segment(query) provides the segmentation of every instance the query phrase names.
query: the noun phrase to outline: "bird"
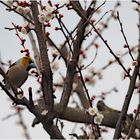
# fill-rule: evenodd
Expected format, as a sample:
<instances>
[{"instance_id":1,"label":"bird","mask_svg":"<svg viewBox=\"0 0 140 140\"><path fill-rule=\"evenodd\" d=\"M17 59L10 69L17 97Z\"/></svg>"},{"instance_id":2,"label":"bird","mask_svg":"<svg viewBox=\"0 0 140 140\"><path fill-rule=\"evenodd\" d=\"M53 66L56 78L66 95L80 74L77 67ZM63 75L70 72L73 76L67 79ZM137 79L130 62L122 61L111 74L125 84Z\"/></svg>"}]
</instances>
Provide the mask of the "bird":
<instances>
[{"instance_id":1,"label":"bird","mask_svg":"<svg viewBox=\"0 0 140 140\"><path fill-rule=\"evenodd\" d=\"M28 73L30 69L35 68L36 68L36 66L34 62L30 56L25 56L21 58L11 65L6 73L6 78L4 79L5 87L8 89L10 89L10 86L11 83L13 87L18 88L19 88L24 84L28 77ZM9 81L10 83L10 84L9 85Z\"/></svg>"}]
</instances>

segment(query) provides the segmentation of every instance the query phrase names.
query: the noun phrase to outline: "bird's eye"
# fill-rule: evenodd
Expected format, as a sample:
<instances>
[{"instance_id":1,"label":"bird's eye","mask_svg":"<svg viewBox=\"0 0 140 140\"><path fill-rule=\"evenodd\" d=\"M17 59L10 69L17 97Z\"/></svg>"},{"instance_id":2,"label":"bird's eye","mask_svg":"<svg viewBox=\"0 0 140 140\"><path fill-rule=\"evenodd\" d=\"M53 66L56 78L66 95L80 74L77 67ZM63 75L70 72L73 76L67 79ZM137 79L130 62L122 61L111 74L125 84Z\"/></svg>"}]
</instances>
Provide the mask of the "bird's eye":
<instances>
[{"instance_id":1,"label":"bird's eye","mask_svg":"<svg viewBox=\"0 0 140 140\"><path fill-rule=\"evenodd\" d=\"M30 59L29 64L33 63L32 59L31 61Z\"/></svg>"}]
</instances>

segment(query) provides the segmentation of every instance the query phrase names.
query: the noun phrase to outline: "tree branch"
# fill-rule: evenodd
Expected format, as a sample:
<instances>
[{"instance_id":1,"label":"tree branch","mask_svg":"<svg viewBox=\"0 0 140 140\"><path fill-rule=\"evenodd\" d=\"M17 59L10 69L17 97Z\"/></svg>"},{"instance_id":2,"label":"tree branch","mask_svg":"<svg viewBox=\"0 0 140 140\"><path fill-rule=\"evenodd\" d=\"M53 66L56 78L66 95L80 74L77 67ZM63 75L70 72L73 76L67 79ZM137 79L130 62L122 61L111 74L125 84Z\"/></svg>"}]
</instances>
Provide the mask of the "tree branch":
<instances>
[{"instance_id":1,"label":"tree branch","mask_svg":"<svg viewBox=\"0 0 140 140\"><path fill-rule=\"evenodd\" d=\"M37 1L31 1L31 7L32 13L34 20L35 26L35 30L37 37L39 46L41 62L42 62L41 68L42 78L42 89L45 102L47 106L49 112L52 112L53 110L53 106L54 102L53 97L53 91L52 76L52 72L50 66L50 64L48 56L45 38L43 27L43 25L39 22L38 17L39 13L38 8Z\"/></svg>"},{"instance_id":2,"label":"tree branch","mask_svg":"<svg viewBox=\"0 0 140 140\"><path fill-rule=\"evenodd\" d=\"M91 124L91 118L93 122L93 120L94 118L88 114L87 114L85 109L82 110L78 108L67 107L65 110L59 117L61 119L69 121L76 123L80 123ZM113 128L115 129L117 121L120 115L121 111L116 110L109 107L102 101L98 101L97 106L98 109L100 113L104 115L104 118L101 125L108 127ZM123 129L123 133L128 134L129 130L130 127L133 121L133 115L131 114L126 114L125 126L124 124ZM39 99L38 102L39 109L43 111L45 107L45 106L42 99ZM54 110L59 113L60 104L55 104L54 106ZM138 121L135 122L134 127L140 130L140 122ZM131 135L131 137L136 138L138 138L137 137L134 131L133 131ZM38 120L36 119L34 119L33 124L34 127L37 123L38 125Z\"/></svg>"},{"instance_id":3,"label":"tree branch","mask_svg":"<svg viewBox=\"0 0 140 140\"><path fill-rule=\"evenodd\" d=\"M130 56L131 56L132 60L134 60L133 55L132 56L131 50L129 45L125 34L124 31L121 20L120 19L119 12L117 10L117 18L119 22L121 30L121 32L125 41L126 45L125 47L128 48Z\"/></svg>"},{"instance_id":4,"label":"tree branch","mask_svg":"<svg viewBox=\"0 0 140 140\"><path fill-rule=\"evenodd\" d=\"M129 87L126 95L125 98L121 113L118 121L116 125L116 131L115 129L114 139L118 139L121 135L121 131L124 123L125 122L125 118L130 102L135 86L137 76L139 72L140 62L140 53L138 50L138 54L137 59L138 65L135 67L132 75L131 78L129 85Z\"/></svg>"},{"instance_id":5,"label":"tree branch","mask_svg":"<svg viewBox=\"0 0 140 140\"><path fill-rule=\"evenodd\" d=\"M73 43L73 51L71 61L68 62L67 67L66 79L64 85L64 87L60 103L60 108L61 108L60 112L63 112L65 109L68 103L70 95L71 94L73 81L75 74L77 63L79 59L79 53L82 43L84 39L84 35L85 29L88 24L89 23L87 23L85 18L81 18L81 19L78 26L77 32L77 36ZM86 18L90 18L89 17L91 13L92 12L88 9L86 13ZM77 1L71 1L72 5L77 5Z\"/></svg>"},{"instance_id":6,"label":"tree branch","mask_svg":"<svg viewBox=\"0 0 140 140\"><path fill-rule=\"evenodd\" d=\"M10 10L15 12L16 13L21 16L29 22L33 24L34 24L32 20L28 19L25 15L21 14L14 9L14 10L8 5L4 2L1 0L0 0L0 4L1 3L10 9Z\"/></svg>"},{"instance_id":7,"label":"tree branch","mask_svg":"<svg viewBox=\"0 0 140 140\"><path fill-rule=\"evenodd\" d=\"M52 123L50 126L50 117L52 121L53 116L50 116L49 112L46 116L41 115L40 109L32 103L31 94L31 89L29 89L30 91L29 90L30 94L30 101L28 100L24 97L21 99L16 98L13 96L12 95L5 87L0 81L0 85L9 98L17 105L21 105L26 106L29 111L40 121L38 122L41 122L45 131L48 132L51 138L60 139L64 139L63 135L62 135L57 126L52 125ZM46 106L45 104L45 108L46 110ZM3 72L2 72L3 74L5 73ZM44 99L43 102L44 104ZM14 90L13 92L15 92Z\"/></svg>"}]
</instances>

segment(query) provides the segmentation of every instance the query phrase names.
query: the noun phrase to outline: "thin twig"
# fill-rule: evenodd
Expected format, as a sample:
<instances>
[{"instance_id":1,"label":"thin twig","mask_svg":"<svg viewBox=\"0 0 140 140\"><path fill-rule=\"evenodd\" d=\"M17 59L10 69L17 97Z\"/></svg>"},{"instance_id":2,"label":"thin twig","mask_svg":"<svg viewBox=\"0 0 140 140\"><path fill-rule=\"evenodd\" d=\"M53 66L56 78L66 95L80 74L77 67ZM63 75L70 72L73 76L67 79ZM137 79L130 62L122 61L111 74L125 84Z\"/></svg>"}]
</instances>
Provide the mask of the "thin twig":
<instances>
[{"instance_id":1,"label":"thin twig","mask_svg":"<svg viewBox=\"0 0 140 140\"><path fill-rule=\"evenodd\" d=\"M120 116L116 125L116 131L115 129L114 139L116 139L120 138L123 124L124 124L126 113L127 115L127 112L130 102L133 92L135 88L135 84L137 76L139 72L140 60L140 54L138 50L138 54L137 59L138 65L135 67L132 75L131 78L128 89L127 94L126 94L124 102Z\"/></svg>"},{"instance_id":2,"label":"thin twig","mask_svg":"<svg viewBox=\"0 0 140 140\"><path fill-rule=\"evenodd\" d=\"M18 114L19 119L18 123L22 128L24 132L24 135L27 140L31 139L28 131L26 130L28 130L23 118L22 111L21 113L22 109L23 108L17 107L15 107L16 111L17 116Z\"/></svg>"},{"instance_id":3,"label":"thin twig","mask_svg":"<svg viewBox=\"0 0 140 140\"><path fill-rule=\"evenodd\" d=\"M108 10L110 11L105 12L103 15L94 25L95 27L105 16L105 15L112 11L113 10Z\"/></svg>"},{"instance_id":4,"label":"thin twig","mask_svg":"<svg viewBox=\"0 0 140 140\"><path fill-rule=\"evenodd\" d=\"M78 60L79 56L79 52L81 47L82 42L83 42L85 29L87 25L88 24L83 24L87 21L86 20L81 18L81 20L80 20L78 28L80 28L77 31L77 36L74 42L73 43L73 56L71 60L68 64L67 66L68 66L67 70L66 79L64 85L62 96L60 102L60 106L62 107L60 107L62 112L64 111L68 103L72 88L72 85L75 74L76 68L76 64ZM87 18L89 17L91 12L90 12L88 13L87 14ZM75 1L71 1L71 3L75 3Z\"/></svg>"},{"instance_id":5,"label":"thin twig","mask_svg":"<svg viewBox=\"0 0 140 140\"><path fill-rule=\"evenodd\" d=\"M131 50L129 45L125 34L123 28L122 23L120 19L119 12L117 10L117 18L119 22L121 30L121 32L124 38L126 45L125 47L128 48L129 52L130 55L133 61L134 61L133 54L132 56Z\"/></svg>"},{"instance_id":6,"label":"thin twig","mask_svg":"<svg viewBox=\"0 0 140 140\"><path fill-rule=\"evenodd\" d=\"M6 89L4 85L0 82L0 87L2 87L2 88L5 92L10 98L15 104L16 102L16 100L14 96Z\"/></svg>"},{"instance_id":7,"label":"thin twig","mask_svg":"<svg viewBox=\"0 0 140 140\"><path fill-rule=\"evenodd\" d=\"M130 74L129 73L124 66L120 60L115 54L107 42L108 41L103 38L103 37L95 27L93 24L94 23L92 23L87 19L89 18L86 18L81 12L81 17L85 19L86 19L86 22L87 20L89 24L93 27L95 32L97 33L100 38L104 43L110 52L114 57L120 65L122 68L126 73L129 78L130 78Z\"/></svg>"},{"instance_id":8,"label":"thin twig","mask_svg":"<svg viewBox=\"0 0 140 140\"><path fill-rule=\"evenodd\" d=\"M29 101L31 105L31 106L35 106L34 105L32 94L32 88L30 87L28 88L29 96Z\"/></svg>"},{"instance_id":9,"label":"thin twig","mask_svg":"<svg viewBox=\"0 0 140 140\"><path fill-rule=\"evenodd\" d=\"M108 67L118 61L115 59L113 61L112 59L109 63L108 61L108 64L104 65L101 69L102 70L104 70L108 68ZM125 56L130 52L128 51L127 51L123 53L121 57L121 58ZM137 48L139 47L137 46L135 46L131 48L131 52L132 51Z\"/></svg>"},{"instance_id":10,"label":"thin twig","mask_svg":"<svg viewBox=\"0 0 140 140\"><path fill-rule=\"evenodd\" d=\"M135 67L133 73L131 77L131 80L129 86L124 102L122 109L122 111L116 125L116 129L114 134L114 138L116 138L116 139L120 138L123 124L124 124L125 118L130 102L130 101L132 97L132 96L135 86L136 79L139 74L140 60L140 51L138 50L137 58L138 66ZM138 45L138 49L140 49L140 45Z\"/></svg>"},{"instance_id":11,"label":"thin twig","mask_svg":"<svg viewBox=\"0 0 140 140\"><path fill-rule=\"evenodd\" d=\"M88 98L90 105L91 107L92 105L92 103L89 95L88 90L85 84L84 79L82 75L81 69L80 68L76 62L76 67L77 67L79 74L80 72L81 81L82 83ZM66 27L61 20L61 18L60 20L57 16L57 18L61 27L61 29L66 39L69 40L68 39L62 27L62 26L63 24L63 26L69 35L72 41L74 41L74 40L70 34ZM68 42L68 44L72 54L74 57L74 53L73 52L70 44L68 40ZM62 22L62 25L61 24Z\"/></svg>"},{"instance_id":12,"label":"thin twig","mask_svg":"<svg viewBox=\"0 0 140 140\"><path fill-rule=\"evenodd\" d=\"M108 11L104 13L103 16L93 25L95 26L104 18L106 14L110 12L111 11ZM93 28L91 28L89 32L85 34L85 38L90 34L92 33Z\"/></svg>"},{"instance_id":13,"label":"thin twig","mask_svg":"<svg viewBox=\"0 0 140 140\"><path fill-rule=\"evenodd\" d=\"M105 24L107 27L108 25L111 20L112 18L113 20L113 18L112 14L113 16L118 6L120 5L119 2L117 2L114 7L113 9L115 10L112 10L112 12L108 18L106 19ZM95 42L99 36L97 35L95 35L94 39L92 41L86 48L86 50L88 50L90 46L95 44ZM102 34L102 32L106 29L104 25L100 30L100 34Z\"/></svg>"},{"instance_id":14,"label":"thin twig","mask_svg":"<svg viewBox=\"0 0 140 140\"><path fill-rule=\"evenodd\" d=\"M135 3L139 5L137 6L140 6L140 3L138 1L134 0L131 1Z\"/></svg>"},{"instance_id":15,"label":"thin twig","mask_svg":"<svg viewBox=\"0 0 140 140\"><path fill-rule=\"evenodd\" d=\"M137 112L136 110L135 116L132 122L130 127L129 132L126 139L129 139L130 138L134 128L134 126L136 122L136 120L140 112L140 103L137 108Z\"/></svg>"},{"instance_id":16,"label":"thin twig","mask_svg":"<svg viewBox=\"0 0 140 140\"><path fill-rule=\"evenodd\" d=\"M33 21L27 18L25 15L21 14L15 10L12 9L9 5L4 2L0 0L0 4L1 3L10 9L10 10L15 12L16 13L21 16L29 22L33 24L34 25Z\"/></svg>"},{"instance_id":17,"label":"thin twig","mask_svg":"<svg viewBox=\"0 0 140 140\"><path fill-rule=\"evenodd\" d=\"M98 52L98 48L96 48L96 50L95 55L93 59L88 65L84 66L81 70L85 70L86 69L91 65L93 64L97 56Z\"/></svg>"}]
</instances>

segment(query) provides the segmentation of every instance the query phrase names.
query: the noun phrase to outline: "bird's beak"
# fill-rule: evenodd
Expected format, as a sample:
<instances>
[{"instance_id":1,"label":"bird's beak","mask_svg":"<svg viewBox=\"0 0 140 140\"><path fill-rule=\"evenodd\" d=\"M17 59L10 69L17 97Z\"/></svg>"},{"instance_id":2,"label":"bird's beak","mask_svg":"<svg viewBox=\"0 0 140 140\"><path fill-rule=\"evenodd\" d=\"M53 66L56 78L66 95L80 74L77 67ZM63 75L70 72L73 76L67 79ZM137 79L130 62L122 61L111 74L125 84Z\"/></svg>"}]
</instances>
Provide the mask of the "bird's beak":
<instances>
[{"instance_id":1,"label":"bird's beak","mask_svg":"<svg viewBox=\"0 0 140 140\"><path fill-rule=\"evenodd\" d=\"M29 65L30 69L33 68L37 68L35 64L36 63L30 63Z\"/></svg>"}]
</instances>

